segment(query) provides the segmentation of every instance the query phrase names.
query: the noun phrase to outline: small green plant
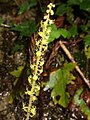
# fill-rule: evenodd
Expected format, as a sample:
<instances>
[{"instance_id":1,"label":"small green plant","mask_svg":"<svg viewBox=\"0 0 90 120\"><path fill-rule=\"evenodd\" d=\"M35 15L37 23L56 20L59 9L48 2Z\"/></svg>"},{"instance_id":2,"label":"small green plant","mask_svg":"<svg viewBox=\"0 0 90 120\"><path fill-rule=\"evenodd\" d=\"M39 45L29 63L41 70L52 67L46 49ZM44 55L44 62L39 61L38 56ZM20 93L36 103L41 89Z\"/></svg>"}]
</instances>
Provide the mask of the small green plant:
<instances>
[{"instance_id":1,"label":"small green plant","mask_svg":"<svg viewBox=\"0 0 90 120\"><path fill-rule=\"evenodd\" d=\"M82 112L88 116L88 120L90 120L90 111L89 106L88 108L84 100L79 98L81 97L80 96L83 91L83 88L79 88L81 89L78 89L74 97L74 100L77 106L80 106Z\"/></svg>"},{"instance_id":2,"label":"small green plant","mask_svg":"<svg viewBox=\"0 0 90 120\"><path fill-rule=\"evenodd\" d=\"M36 6L37 4L37 0L27 0L20 6L18 14L20 14L18 15L22 14L29 9Z\"/></svg>"},{"instance_id":3,"label":"small green plant","mask_svg":"<svg viewBox=\"0 0 90 120\"><path fill-rule=\"evenodd\" d=\"M44 17L44 21L41 21L41 25L38 33L39 37L36 41L34 53L33 59L31 64L30 65L31 71L32 69L32 75L29 76L28 79L29 84L31 88L30 90L28 89L27 88L26 94L28 94L30 96L28 106L26 106L24 105L23 109L27 112L26 119L27 120L29 120L29 116L31 117L35 115L36 113L36 105L35 107L34 103L37 99L37 97L39 94L40 87L39 82L40 75L43 71L44 59L44 55L48 47L48 40L50 35L51 29L50 25L53 24L53 20L50 19L50 16L54 14L53 10L51 9L56 6L51 3L47 6L48 8L46 12L47 13Z\"/></svg>"},{"instance_id":4,"label":"small green plant","mask_svg":"<svg viewBox=\"0 0 90 120\"><path fill-rule=\"evenodd\" d=\"M76 6L80 9L78 10L83 10L83 14L86 10L86 12L90 13L90 0L80 0L66 0L68 1L64 3L60 2L59 6L57 6L55 14L57 16L66 16L66 21L70 24L68 25L67 25L62 28L57 28L55 24L53 24L53 20L50 19L50 16L54 14L52 8L55 7L51 2L48 6L48 11L47 9L46 14L43 21L41 21L39 30L38 34L38 38L36 40L34 52L32 61L30 61L30 65L31 73L28 78L29 86L26 90L25 95L26 93L29 97L29 102L25 105L23 102L23 109L25 110L26 114L26 120L29 120L29 118L34 116L36 114L36 110L35 101L37 101L37 97L39 94L40 88L40 84L39 82L41 73L43 72L43 66L45 62L44 58L45 52L46 52L48 48L48 44L51 43L57 39L62 38L66 39L65 40L65 42L67 42L72 39L78 36L82 33L84 33L83 37L85 45L85 49L84 49L87 59L90 59L90 33L89 31L90 27L89 23L87 24L83 23L83 25L79 25L79 27L75 22L76 17L74 15L74 7ZM64 107L67 107L70 99L69 93L66 90L66 88L69 83L73 84L74 77L72 73L70 72L75 68L75 64L71 63L65 63L63 67L51 73L49 81L44 89L44 90L51 89L51 96L55 104L59 104ZM17 25L17 24L12 25L14 26L9 26L11 30L15 31L20 33L20 35L25 37L29 37L34 33L37 31L36 25L34 21L33 21L28 20L24 22ZM90 120L90 112L88 108L87 108L84 100L80 99L79 98L80 95L82 90L81 90L77 92L74 98L77 105L80 105L81 108L83 113L87 114L89 120ZM37 0L26 0L19 8L19 10L18 15L22 14L26 11L35 6L36 6L37 2ZM17 67L19 68L10 73L18 78L23 68L22 66L21 67ZM18 44L13 48L14 52L24 49L23 48L23 46ZM0 25L4 26L3 22L4 23L2 19L0 19ZM13 83L16 84L17 80ZM79 35L79 30L81 30L80 33Z\"/></svg>"},{"instance_id":5,"label":"small green plant","mask_svg":"<svg viewBox=\"0 0 90 120\"><path fill-rule=\"evenodd\" d=\"M56 71L51 73L50 75L50 79L45 88L43 89L47 89L46 90L50 88L51 90L52 88L51 96L55 104L57 104L57 103L64 107L67 107L69 102L70 96L69 98L69 94L70 93L66 92L66 86L71 83L73 84L73 83L72 79L73 81L75 77L69 72L72 71L74 69L75 65L72 63L65 63L64 67L60 69L59 69ZM58 100L57 98L58 96Z\"/></svg>"}]
</instances>

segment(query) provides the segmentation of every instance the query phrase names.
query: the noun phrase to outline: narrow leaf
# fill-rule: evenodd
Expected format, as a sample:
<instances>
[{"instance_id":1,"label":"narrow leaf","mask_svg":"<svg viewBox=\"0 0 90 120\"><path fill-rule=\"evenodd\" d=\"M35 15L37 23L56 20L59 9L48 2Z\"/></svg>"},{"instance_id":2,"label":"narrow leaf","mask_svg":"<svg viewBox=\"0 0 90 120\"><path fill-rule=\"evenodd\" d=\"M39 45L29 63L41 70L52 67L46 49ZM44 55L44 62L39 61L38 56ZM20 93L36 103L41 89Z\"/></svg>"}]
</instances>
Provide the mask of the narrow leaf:
<instances>
[{"instance_id":1,"label":"narrow leaf","mask_svg":"<svg viewBox=\"0 0 90 120\"><path fill-rule=\"evenodd\" d=\"M36 6L37 2L36 0L28 0L26 1L20 6L18 14L23 14L24 12L32 7Z\"/></svg>"},{"instance_id":2,"label":"narrow leaf","mask_svg":"<svg viewBox=\"0 0 90 120\"><path fill-rule=\"evenodd\" d=\"M20 32L21 35L26 36L31 36L36 30L36 25L34 21L28 21L24 22L18 25L16 25L10 29L12 30Z\"/></svg>"},{"instance_id":3,"label":"narrow leaf","mask_svg":"<svg viewBox=\"0 0 90 120\"><path fill-rule=\"evenodd\" d=\"M9 73L12 75L16 77L19 77L22 71L24 66L19 66L18 69L11 72Z\"/></svg>"}]
</instances>

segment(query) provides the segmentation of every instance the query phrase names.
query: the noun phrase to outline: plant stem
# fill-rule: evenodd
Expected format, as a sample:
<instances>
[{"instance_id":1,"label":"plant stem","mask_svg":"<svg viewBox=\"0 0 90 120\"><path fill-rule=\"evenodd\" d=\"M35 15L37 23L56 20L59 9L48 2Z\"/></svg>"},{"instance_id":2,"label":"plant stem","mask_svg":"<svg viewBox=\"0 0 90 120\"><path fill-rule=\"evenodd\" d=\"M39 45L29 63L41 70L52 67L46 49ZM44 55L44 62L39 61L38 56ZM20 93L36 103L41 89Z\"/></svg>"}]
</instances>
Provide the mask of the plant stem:
<instances>
[{"instance_id":1,"label":"plant stem","mask_svg":"<svg viewBox=\"0 0 90 120\"><path fill-rule=\"evenodd\" d=\"M34 89L35 83L37 81L33 81L32 88L31 89L31 93L33 94L30 95L28 107L27 113L26 120L29 120L30 112L32 106L33 98Z\"/></svg>"}]
</instances>

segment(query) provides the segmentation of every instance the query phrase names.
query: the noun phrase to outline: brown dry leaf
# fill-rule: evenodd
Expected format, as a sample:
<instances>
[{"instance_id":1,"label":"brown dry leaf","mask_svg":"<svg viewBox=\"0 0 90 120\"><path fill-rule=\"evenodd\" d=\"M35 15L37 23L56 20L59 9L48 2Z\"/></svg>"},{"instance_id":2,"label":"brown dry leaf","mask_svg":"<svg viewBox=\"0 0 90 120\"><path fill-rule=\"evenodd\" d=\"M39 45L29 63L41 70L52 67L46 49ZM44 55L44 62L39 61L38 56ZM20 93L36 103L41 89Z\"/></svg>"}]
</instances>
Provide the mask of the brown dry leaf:
<instances>
[{"instance_id":1,"label":"brown dry leaf","mask_svg":"<svg viewBox=\"0 0 90 120\"><path fill-rule=\"evenodd\" d=\"M55 57L60 46L59 42L57 41L55 45L52 49L52 51L50 55L48 60L47 61L45 65L45 68L48 69L48 68L52 62L54 57Z\"/></svg>"},{"instance_id":2,"label":"brown dry leaf","mask_svg":"<svg viewBox=\"0 0 90 120\"><path fill-rule=\"evenodd\" d=\"M62 27L64 24L65 17L64 16L60 16L55 20L55 24L57 27L58 28Z\"/></svg>"}]
</instances>

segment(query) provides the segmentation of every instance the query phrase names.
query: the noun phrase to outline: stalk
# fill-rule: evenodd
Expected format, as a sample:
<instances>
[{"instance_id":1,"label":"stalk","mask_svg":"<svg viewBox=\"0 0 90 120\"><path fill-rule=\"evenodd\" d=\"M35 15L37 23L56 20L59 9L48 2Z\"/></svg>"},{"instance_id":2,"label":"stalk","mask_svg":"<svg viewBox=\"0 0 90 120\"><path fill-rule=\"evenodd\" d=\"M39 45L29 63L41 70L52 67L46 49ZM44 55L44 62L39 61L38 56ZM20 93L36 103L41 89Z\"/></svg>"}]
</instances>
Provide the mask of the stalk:
<instances>
[{"instance_id":1,"label":"stalk","mask_svg":"<svg viewBox=\"0 0 90 120\"><path fill-rule=\"evenodd\" d=\"M44 60L43 56L45 53L48 47L48 41L50 34L51 30L50 26L53 22L50 18L50 16L54 14L53 10L51 9L56 6L51 3L47 6L48 8L46 12L47 13L44 17L44 21L41 21L41 26L39 31L38 34L40 38L38 41L38 38L35 45L35 49L32 63L30 66L30 67L32 70L32 76L30 75L28 79L28 81L31 86L31 90L27 90L26 95L27 93L30 97L29 98L29 103L27 107L26 106L27 110L27 112L26 119L24 120L29 120L29 117L32 117L36 114L36 106L34 105L35 99L36 101L38 94L39 96L40 85L37 84L39 81L40 76L43 71ZM32 116L31 115L32 113Z\"/></svg>"}]
</instances>

